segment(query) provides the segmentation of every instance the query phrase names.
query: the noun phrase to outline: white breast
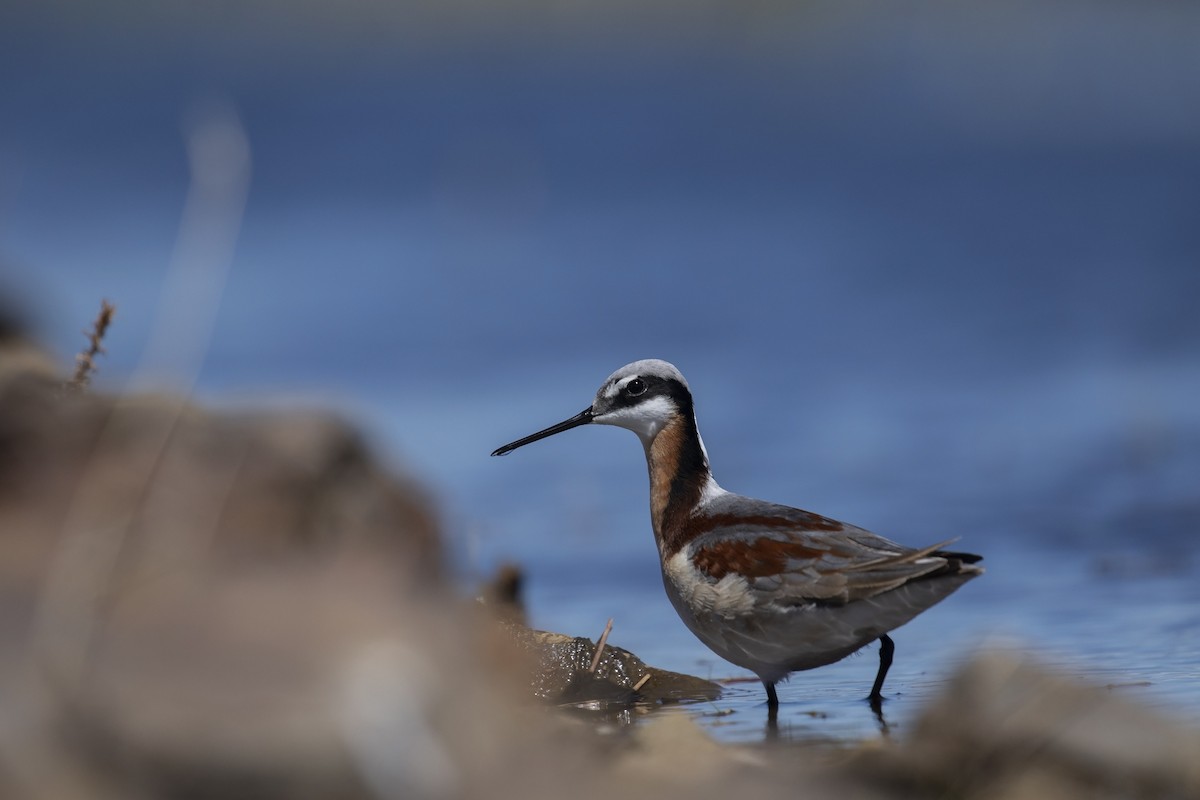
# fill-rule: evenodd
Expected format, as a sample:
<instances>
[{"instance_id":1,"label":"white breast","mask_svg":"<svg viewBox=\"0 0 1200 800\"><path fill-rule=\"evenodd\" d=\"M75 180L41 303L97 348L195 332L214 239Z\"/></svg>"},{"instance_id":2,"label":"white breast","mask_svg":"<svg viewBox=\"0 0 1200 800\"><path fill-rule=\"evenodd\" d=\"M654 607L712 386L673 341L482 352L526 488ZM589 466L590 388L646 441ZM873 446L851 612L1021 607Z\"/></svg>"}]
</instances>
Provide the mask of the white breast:
<instances>
[{"instance_id":1,"label":"white breast","mask_svg":"<svg viewBox=\"0 0 1200 800\"><path fill-rule=\"evenodd\" d=\"M679 603L683 604L690 615L715 614L727 618L747 614L753 610L755 602L753 594L746 579L735 573L729 573L716 582L698 572L689 559L691 546L682 549L664 562L664 576L669 594L677 595L671 598L681 615L685 615L685 608L680 608Z\"/></svg>"}]
</instances>

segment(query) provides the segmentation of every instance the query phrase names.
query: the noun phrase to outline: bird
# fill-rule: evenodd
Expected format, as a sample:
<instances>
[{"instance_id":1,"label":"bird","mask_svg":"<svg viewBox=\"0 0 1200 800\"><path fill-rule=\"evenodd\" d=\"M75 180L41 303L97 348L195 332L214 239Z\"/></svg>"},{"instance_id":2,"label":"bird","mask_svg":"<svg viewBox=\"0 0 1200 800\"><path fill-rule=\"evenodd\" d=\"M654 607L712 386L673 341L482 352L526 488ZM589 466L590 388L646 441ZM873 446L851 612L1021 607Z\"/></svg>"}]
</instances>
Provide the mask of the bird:
<instances>
[{"instance_id":1,"label":"bird","mask_svg":"<svg viewBox=\"0 0 1200 800\"><path fill-rule=\"evenodd\" d=\"M835 663L876 641L880 643L878 672L867 699L879 716L884 682L893 660L894 643L888 634L983 573L980 555L944 550L954 539L919 548L907 547L858 527L803 510L725 491L713 478L709 458L698 429L690 385L675 366L660 359L644 359L622 366L603 382L590 406L571 418L497 448L491 456L501 456L546 437L589 424L610 425L632 430L642 442L649 472L651 521L667 596L687 628L718 656L757 675L765 689L772 721L779 705L776 684L793 673Z\"/></svg>"}]
</instances>

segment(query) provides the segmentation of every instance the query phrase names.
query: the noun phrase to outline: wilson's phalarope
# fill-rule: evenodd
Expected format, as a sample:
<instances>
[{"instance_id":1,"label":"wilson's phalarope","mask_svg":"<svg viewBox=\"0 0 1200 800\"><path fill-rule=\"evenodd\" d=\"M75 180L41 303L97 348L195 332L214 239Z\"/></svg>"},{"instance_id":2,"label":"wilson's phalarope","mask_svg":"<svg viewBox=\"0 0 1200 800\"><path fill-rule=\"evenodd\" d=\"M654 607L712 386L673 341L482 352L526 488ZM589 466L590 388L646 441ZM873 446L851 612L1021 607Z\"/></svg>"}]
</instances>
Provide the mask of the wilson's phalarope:
<instances>
[{"instance_id":1,"label":"wilson's phalarope","mask_svg":"<svg viewBox=\"0 0 1200 800\"><path fill-rule=\"evenodd\" d=\"M949 541L914 550L856 527L794 508L745 497L724 490L714 481L695 419L692 394L680 371L663 360L640 360L615 371L601 386L591 406L572 418L496 449L491 455L498 456L557 433L589 423L614 425L634 431L643 442L649 470L651 516L666 592L686 626L720 657L757 674L765 687L771 712L779 706L774 684L792 672L834 663L876 640L880 640L880 664L869 698L878 712L883 684L895 649L888 634L984 571L972 565L980 556L941 550Z\"/></svg>"}]
</instances>

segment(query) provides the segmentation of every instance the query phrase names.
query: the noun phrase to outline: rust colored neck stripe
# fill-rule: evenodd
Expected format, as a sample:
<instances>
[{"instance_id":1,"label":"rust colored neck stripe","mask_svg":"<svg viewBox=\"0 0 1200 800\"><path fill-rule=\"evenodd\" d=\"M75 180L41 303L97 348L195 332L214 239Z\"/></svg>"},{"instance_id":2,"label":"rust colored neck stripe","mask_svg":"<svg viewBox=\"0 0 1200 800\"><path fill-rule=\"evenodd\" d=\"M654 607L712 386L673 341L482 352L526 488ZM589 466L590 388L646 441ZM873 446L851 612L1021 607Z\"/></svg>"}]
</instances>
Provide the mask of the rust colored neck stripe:
<instances>
[{"instance_id":1,"label":"rust colored neck stripe","mask_svg":"<svg viewBox=\"0 0 1200 800\"><path fill-rule=\"evenodd\" d=\"M710 475L708 463L703 451L691 409L687 408L658 434L647 453L650 476L652 521L661 552L669 558L688 542L687 523L699 500Z\"/></svg>"}]
</instances>

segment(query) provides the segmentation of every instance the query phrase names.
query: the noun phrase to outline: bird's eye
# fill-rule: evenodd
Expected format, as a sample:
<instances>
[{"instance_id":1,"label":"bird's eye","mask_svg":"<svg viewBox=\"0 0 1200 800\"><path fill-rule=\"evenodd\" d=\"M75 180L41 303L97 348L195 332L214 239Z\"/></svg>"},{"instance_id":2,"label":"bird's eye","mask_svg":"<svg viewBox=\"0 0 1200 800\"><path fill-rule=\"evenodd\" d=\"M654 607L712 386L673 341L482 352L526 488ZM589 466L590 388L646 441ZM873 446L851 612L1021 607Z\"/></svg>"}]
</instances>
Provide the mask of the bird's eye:
<instances>
[{"instance_id":1,"label":"bird's eye","mask_svg":"<svg viewBox=\"0 0 1200 800\"><path fill-rule=\"evenodd\" d=\"M632 397L641 395L645 392L647 387L644 381L639 378L635 378L626 385L625 391L627 395Z\"/></svg>"}]
</instances>

